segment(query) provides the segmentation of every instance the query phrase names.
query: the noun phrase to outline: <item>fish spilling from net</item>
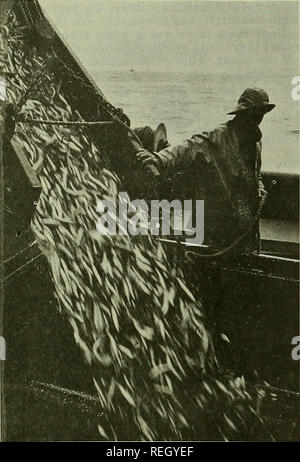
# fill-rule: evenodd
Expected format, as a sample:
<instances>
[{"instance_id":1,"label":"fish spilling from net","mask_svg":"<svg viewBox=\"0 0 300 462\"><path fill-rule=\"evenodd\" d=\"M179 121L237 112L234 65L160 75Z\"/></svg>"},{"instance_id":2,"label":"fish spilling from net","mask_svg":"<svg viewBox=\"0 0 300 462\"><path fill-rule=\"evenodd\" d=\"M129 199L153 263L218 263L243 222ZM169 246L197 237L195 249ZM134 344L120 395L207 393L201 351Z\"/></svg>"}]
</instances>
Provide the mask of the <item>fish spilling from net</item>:
<instances>
[{"instance_id":1,"label":"fish spilling from net","mask_svg":"<svg viewBox=\"0 0 300 462\"><path fill-rule=\"evenodd\" d=\"M146 440L213 439L237 439L252 426L259 424L260 419L255 410L255 397L250 395L243 379L224 374L217 362L210 337L205 325L202 305L188 287L182 266L168 258L161 242L149 234L145 236L104 236L95 229L98 218L97 205L99 200L116 198L124 188L123 179L95 143L84 126L36 125L18 122L14 135L23 148L41 183L42 190L32 222L33 233L49 262L59 309L68 318L73 330L75 340L90 368L100 405L106 417L98 427L100 439L119 439L127 428L134 439ZM82 121L82 117L70 104L60 90L61 83L46 65L49 60L56 62L55 49L49 49L46 54L26 45L26 30L11 13L7 23L0 28L1 49L0 60L3 69L13 74L7 84L7 99L18 109L18 116L44 120ZM124 200L129 206L130 200L127 195Z\"/></svg>"}]
</instances>

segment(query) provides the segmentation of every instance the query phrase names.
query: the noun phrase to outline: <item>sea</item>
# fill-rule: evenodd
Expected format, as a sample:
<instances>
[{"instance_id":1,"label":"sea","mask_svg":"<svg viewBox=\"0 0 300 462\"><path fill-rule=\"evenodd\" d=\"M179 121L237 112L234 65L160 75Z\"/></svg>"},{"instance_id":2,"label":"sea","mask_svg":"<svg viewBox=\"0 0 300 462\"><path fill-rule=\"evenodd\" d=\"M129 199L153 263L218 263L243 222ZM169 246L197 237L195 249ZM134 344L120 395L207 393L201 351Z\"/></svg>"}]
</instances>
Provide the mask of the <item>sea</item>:
<instances>
[{"instance_id":1,"label":"sea","mask_svg":"<svg viewBox=\"0 0 300 462\"><path fill-rule=\"evenodd\" d=\"M117 107L121 107L131 121L131 127L136 127L148 125L155 129L161 121L166 124L170 144L178 144L183 140L203 131L212 129L233 117L226 114L235 107L238 98L245 88L256 86L264 89L269 94L270 102L276 104L275 109L266 115L260 127L263 135L262 169L266 171L293 173L300 173L299 136L300 109L299 102L292 99L292 91L294 86L292 82L293 76L250 76L231 74L205 74L197 72L143 71L133 70L113 71L94 69L90 73L96 83L107 99Z\"/></svg>"}]
</instances>

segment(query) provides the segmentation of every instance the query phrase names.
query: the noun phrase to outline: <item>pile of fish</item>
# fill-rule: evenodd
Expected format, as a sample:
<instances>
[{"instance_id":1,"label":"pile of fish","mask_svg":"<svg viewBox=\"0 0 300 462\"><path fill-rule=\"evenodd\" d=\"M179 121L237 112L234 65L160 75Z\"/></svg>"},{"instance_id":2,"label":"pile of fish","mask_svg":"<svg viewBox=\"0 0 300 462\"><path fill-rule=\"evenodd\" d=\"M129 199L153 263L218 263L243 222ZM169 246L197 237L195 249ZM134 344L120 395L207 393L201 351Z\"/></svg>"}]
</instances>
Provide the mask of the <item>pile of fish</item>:
<instances>
[{"instance_id":1,"label":"pile of fish","mask_svg":"<svg viewBox=\"0 0 300 462\"><path fill-rule=\"evenodd\" d=\"M122 188L120 177L102 163L103 154L92 141L85 127L66 127L62 125L34 125L18 122L14 135L26 153L41 182L42 190L32 222L33 233L49 262L59 308L68 318L74 331L74 337L90 367L104 417L99 426L99 439L117 439L166 440L236 439L249 437L251 429L261 425L261 420L256 411L257 396L249 393L243 379L224 374L216 360L211 340L204 323L203 308L188 288L181 268L172 266L160 241L152 236L115 236L103 235L96 229L98 200L115 199ZM34 119L65 121L82 121L79 111L74 111L60 90L60 83L45 65L48 59L55 59L55 49L49 49L48 56L40 54L36 48L25 46L27 30L11 13L6 24L0 27L1 52L0 56L2 69L13 74L7 83L7 99L17 107L18 115ZM125 200L129 206L130 200L128 196Z\"/></svg>"}]
</instances>

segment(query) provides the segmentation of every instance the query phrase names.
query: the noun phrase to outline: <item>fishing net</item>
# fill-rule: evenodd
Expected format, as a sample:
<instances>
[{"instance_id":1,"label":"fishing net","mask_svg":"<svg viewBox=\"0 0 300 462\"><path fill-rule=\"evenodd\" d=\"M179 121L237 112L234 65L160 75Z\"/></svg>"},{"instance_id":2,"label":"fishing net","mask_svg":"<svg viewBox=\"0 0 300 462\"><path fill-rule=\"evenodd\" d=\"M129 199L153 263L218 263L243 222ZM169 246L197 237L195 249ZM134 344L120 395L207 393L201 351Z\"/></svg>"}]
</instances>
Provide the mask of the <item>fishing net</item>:
<instances>
[{"instance_id":1,"label":"fishing net","mask_svg":"<svg viewBox=\"0 0 300 462\"><path fill-rule=\"evenodd\" d=\"M189 289L181 267L173 265L160 241L149 234L145 236L104 236L96 229L98 201L105 199L116 200L119 191L125 191L122 179L110 165L102 151L84 127L67 127L60 125L33 125L19 122L16 126L15 138L21 145L40 180L42 189L32 222L33 233L49 262L59 310L67 316L72 327L75 340L89 365L104 417L98 427L100 439L128 439L151 440L164 440L239 439L251 434L251 429L261 423L255 408L255 397L249 393L243 379L224 374L217 362L210 337L205 326L202 306ZM47 56L27 42L28 30L11 14L0 30L2 70L13 73L7 84L7 99L18 108L19 114L33 119L75 121L83 120L80 113L73 109L60 90L61 83L51 71L44 68L48 58L55 59L55 49L48 49ZM130 206L130 196L124 196L123 201Z\"/></svg>"}]
</instances>

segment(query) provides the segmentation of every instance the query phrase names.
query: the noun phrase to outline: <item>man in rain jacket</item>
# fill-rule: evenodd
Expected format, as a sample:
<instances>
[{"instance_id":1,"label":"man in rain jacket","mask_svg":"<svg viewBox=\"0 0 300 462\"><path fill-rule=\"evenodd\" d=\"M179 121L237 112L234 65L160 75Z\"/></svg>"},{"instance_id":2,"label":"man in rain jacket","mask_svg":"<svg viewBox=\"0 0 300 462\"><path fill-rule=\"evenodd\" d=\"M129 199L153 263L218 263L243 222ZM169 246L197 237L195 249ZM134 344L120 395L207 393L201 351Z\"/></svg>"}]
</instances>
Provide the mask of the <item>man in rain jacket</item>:
<instances>
[{"instance_id":1,"label":"man in rain jacket","mask_svg":"<svg viewBox=\"0 0 300 462\"><path fill-rule=\"evenodd\" d=\"M214 130L195 135L178 145L168 147L158 152L150 152L144 149L139 149L137 153L138 160L144 165L154 165L162 175L173 175L179 170L188 172L190 180L195 182L197 189L196 199L204 199L205 242L219 249L229 246L249 229L248 235L238 243L239 252L251 252L259 250L259 233L258 226L255 221L260 200L266 194L261 179L261 139L262 135L259 126L265 114L273 109L275 105L269 103L269 97L264 90L257 88L247 88L239 98L237 106L229 114L236 115L233 119L219 126Z\"/></svg>"}]
</instances>

